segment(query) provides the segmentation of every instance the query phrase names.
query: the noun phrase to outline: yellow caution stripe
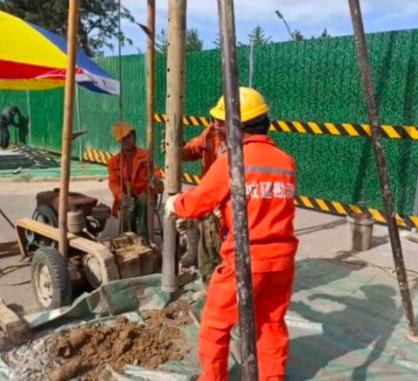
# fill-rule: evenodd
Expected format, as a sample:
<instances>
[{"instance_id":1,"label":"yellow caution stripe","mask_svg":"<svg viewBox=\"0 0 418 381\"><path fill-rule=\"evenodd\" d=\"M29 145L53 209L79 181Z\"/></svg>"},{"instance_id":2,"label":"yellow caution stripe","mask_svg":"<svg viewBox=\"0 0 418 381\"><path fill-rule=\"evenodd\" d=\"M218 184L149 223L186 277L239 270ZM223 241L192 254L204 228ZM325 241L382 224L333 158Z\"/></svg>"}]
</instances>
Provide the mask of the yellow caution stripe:
<instances>
[{"instance_id":1,"label":"yellow caution stripe","mask_svg":"<svg viewBox=\"0 0 418 381\"><path fill-rule=\"evenodd\" d=\"M359 137L370 137L372 132L371 126L367 124L339 123L329 123L309 122L295 121L271 120L270 131L305 134L338 136ZM383 137L398 140L403 139L418 140L418 127L414 126L404 126L382 125L380 130ZM183 116L183 124L186 126L200 126L207 127L210 123L210 119L206 117L192 116ZM167 114L154 114L154 120L159 123L166 123L168 119Z\"/></svg>"},{"instance_id":2,"label":"yellow caution stripe","mask_svg":"<svg viewBox=\"0 0 418 381\"><path fill-rule=\"evenodd\" d=\"M329 201L321 199L304 196L295 196L295 205L302 208L314 210L343 216L350 215L363 214L374 219L377 223L386 224L386 218L383 212L374 208L368 208L357 205L351 205L336 201ZM396 215L396 220L399 227L410 229L414 228L418 228L418 216L404 216Z\"/></svg>"},{"instance_id":3,"label":"yellow caution stripe","mask_svg":"<svg viewBox=\"0 0 418 381\"><path fill-rule=\"evenodd\" d=\"M373 218L377 223L386 224L386 219L383 212L374 208L366 208L362 206L355 205L351 205L336 201L332 201L306 196L295 196L295 205L298 207L344 216L351 214L365 214L368 216ZM87 148L84 152L83 157L84 161L98 163L106 165L112 156L113 155L109 152L102 151L91 148ZM396 218L398 226L409 229L418 228L418 216L404 216L396 215ZM182 182L187 184L196 185L200 184L200 177L196 175L188 173L182 173ZM162 170L163 177L165 174L163 170Z\"/></svg>"},{"instance_id":4,"label":"yellow caution stripe","mask_svg":"<svg viewBox=\"0 0 418 381\"><path fill-rule=\"evenodd\" d=\"M206 117L192 116L183 116L183 124L187 126L196 126L194 127L200 126L207 127L210 123L210 119ZM154 114L154 121L160 123L166 123L168 120L168 115L164 114Z\"/></svg>"},{"instance_id":5,"label":"yellow caution stripe","mask_svg":"<svg viewBox=\"0 0 418 381\"><path fill-rule=\"evenodd\" d=\"M98 150L91 148L86 148L83 154L83 160L89 162L99 163L102 164L107 165L109 160L112 156L110 152Z\"/></svg>"}]
</instances>

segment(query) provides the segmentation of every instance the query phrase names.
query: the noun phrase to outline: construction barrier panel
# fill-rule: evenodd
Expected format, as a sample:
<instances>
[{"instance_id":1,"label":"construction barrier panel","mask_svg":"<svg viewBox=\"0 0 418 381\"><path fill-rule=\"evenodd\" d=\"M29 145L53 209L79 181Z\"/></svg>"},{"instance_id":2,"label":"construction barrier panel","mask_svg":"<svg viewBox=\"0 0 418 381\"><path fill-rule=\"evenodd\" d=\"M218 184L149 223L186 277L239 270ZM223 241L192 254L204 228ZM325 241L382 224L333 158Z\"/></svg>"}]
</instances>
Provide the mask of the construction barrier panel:
<instances>
[{"instance_id":1,"label":"construction barrier panel","mask_svg":"<svg viewBox=\"0 0 418 381\"><path fill-rule=\"evenodd\" d=\"M300 200L323 200L327 202L379 211L383 210L368 123L367 112L360 80L356 51L352 36L342 37L272 44L254 48L254 61L253 86L263 93L271 108L271 135L281 148L293 156L298 164L299 204L311 208L309 203ZM415 192L418 176L418 29L372 34L368 36L370 56L383 127L384 141L395 199L395 208L408 226L416 226L416 218L413 214ZM88 130L86 134L74 142L73 151L77 157L91 157L92 152L96 152L96 161L102 162L118 149L111 136L111 124L121 118L137 125L139 145L143 145L145 141L145 55L130 55L122 58L123 110L119 111L119 101L116 97L100 96L80 88L75 108L74 130ZM187 62L184 140L197 136L209 123L208 110L217 102L222 90L221 64L219 49L187 54ZM32 93L0 92L0 107L15 103L31 116L31 131L29 139L35 146L56 151L60 149L63 102L63 90ZM166 83L166 64L164 55L157 55L156 72L156 120L164 122ZM249 47L239 47L238 52L240 81L243 86L249 84ZM102 66L117 77L119 61L117 57L98 58ZM162 167L164 161L158 144L164 131L164 123L156 123L157 141L155 155L157 163ZM200 163L184 163L184 173L195 178L200 175ZM313 209L327 211L322 202L311 202Z\"/></svg>"}]
</instances>

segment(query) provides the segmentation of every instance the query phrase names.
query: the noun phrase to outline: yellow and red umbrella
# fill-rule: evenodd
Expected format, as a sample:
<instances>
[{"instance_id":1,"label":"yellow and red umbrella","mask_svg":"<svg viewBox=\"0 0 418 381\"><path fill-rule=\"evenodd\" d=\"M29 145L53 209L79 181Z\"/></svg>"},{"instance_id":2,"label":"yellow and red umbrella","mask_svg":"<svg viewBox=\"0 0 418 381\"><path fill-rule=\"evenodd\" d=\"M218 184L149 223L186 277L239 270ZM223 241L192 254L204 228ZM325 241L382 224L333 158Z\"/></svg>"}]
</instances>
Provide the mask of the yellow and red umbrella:
<instances>
[{"instance_id":1,"label":"yellow and red umbrella","mask_svg":"<svg viewBox=\"0 0 418 381\"><path fill-rule=\"evenodd\" d=\"M66 42L61 38L39 26L29 23L5 12L0 12L0 68L0 89L23 90L44 90L64 86L67 60ZM76 65L76 82L92 91L115 95L119 94L119 82L113 78L83 53L78 51Z\"/></svg>"}]
</instances>

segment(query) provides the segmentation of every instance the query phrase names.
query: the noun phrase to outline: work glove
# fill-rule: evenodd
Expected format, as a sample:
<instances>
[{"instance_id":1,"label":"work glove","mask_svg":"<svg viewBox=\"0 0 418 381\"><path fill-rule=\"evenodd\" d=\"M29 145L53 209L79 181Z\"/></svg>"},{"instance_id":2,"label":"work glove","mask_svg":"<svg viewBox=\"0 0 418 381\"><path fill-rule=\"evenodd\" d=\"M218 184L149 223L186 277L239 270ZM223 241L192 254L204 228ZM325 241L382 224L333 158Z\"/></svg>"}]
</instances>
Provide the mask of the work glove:
<instances>
[{"instance_id":1,"label":"work glove","mask_svg":"<svg viewBox=\"0 0 418 381\"><path fill-rule=\"evenodd\" d=\"M213 211L213 215L220 221L222 221L222 213L219 208L215 208Z\"/></svg>"},{"instance_id":2,"label":"work glove","mask_svg":"<svg viewBox=\"0 0 418 381\"><path fill-rule=\"evenodd\" d=\"M169 196L166 202L165 207L165 217L168 218L172 217L175 218L175 212L174 203L178 196L178 194L170 196Z\"/></svg>"},{"instance_id":3,"label":"work glove","mask_svg":"<svg viewBox=\"0 0 418 381\"><path fill-rule=\"evenodd\" d=\"M161 191L164 189L164 185L163 181L155 176L152 176L149 182L150 187L154 190L157 191Z\"/></svg>"},{"instance_id":4,"label":"work glove","mask_svg":"<svg viewBox=\"0 0 418 381\"><path fill-rule=\"evenodd\" d=\"M187 232L195 227L195 223L194 220L180 218L176 220L176 228L177 232L181 235L186 235Z\"/></svg>"},{"instance_id":5,"label":"work glove","mask_svg":"<svg viewBox=\"0 0 418 381\"><path fill-rule=\"evenodd\" d=\"M124 195L121 201L121 207L123 210L128 212L131 213L134 211L135 207L135 197Z\"/></svg>"}]
</instances>

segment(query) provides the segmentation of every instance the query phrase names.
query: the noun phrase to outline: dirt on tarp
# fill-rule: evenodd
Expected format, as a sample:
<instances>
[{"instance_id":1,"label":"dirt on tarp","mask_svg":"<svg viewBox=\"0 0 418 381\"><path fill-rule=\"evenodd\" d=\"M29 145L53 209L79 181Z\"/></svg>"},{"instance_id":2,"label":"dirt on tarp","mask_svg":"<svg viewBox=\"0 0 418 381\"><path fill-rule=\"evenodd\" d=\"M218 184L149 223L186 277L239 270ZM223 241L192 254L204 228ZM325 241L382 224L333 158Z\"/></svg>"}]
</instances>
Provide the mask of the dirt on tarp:
<instances>
[{"instance_id":1,"label":"dirt on tarp","mask_svg":"<svg viewBox=\"0 0 418 381\"><path fill-rule=\"evenodd\" d=\"M126 364L131 364L153 369L169 361L181 361L188 353L185 335L179 327L190 323L187 312L183 310L189 306L178 303L163 310L151 310L141 313L145 321L143 325L129 321L123 317L117 317L111 325L102 325L88 324L79 328L66 332L54 337L50 345L50 354L56 357L61 365L47 371L50 381L66 381L78 375L82 381L107 380L110 375L105 369L105 364L109 364L117 371L122 371Z\"/></svg>"}]
</instances>

